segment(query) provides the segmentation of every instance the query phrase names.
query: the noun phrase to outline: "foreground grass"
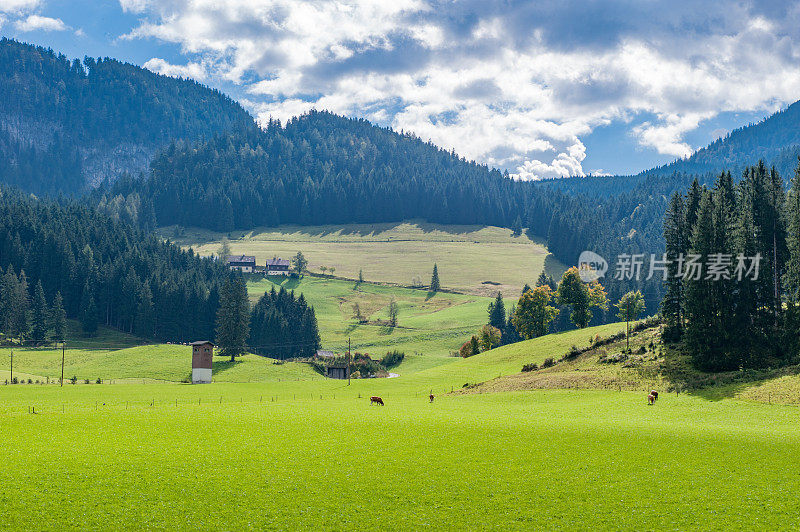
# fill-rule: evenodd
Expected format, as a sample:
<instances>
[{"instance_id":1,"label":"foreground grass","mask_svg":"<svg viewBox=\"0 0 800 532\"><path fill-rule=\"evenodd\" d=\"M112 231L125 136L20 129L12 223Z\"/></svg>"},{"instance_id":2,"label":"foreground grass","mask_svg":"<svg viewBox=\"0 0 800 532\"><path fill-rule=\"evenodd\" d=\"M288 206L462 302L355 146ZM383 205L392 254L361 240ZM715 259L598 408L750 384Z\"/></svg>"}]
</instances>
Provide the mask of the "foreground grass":
<instances>
[{"instance_id":1,"label":"foreground grass","mask_svg":"<svg viewBox=\"0 0 800 532\"><path fill-rule=\"evenodd\" d=\"M500 290L506 295L517 297L523 285L534 281L543 269L557 278L566 269L549 254L541 244L525 236L513 237L509 229L483 226L453 226L410 222L395 224L380 224L265 228L230 233L232 252L256 256L258 265L275 255L288 258L301 250L309 261L309 269L319 272L320 266L335 267L335 275L355 279L362 269L366 280L407 285L429 283L433 264L438 264L442 286L456 291L491 296ZM161 235L205 255L216 253L225 234L190 228L184 230L167 227L160 230Z\"/></svg>"},{"instance_id":2,"label":"foreground grass","mask_svg":"<svg viewBox=\"0 0 800 532\"><path fill-rule=\"evenodd\" d=\"M262 384L109 386L121 399L96 408L85 405L105 387L70 387L58 392L68 403L63 412L45 407L44 414L28 415L22 407L37 395L56 393L51 388L0 388L0 401L16 410L0 414L0 429L6 438L5 467L0 470L1 528L52 529L76 528L245 529L525 529L540 528L645 529L668 528L714 529L797 528L800 514L794 499L800 480L795 473L800 461L800 410L791 407L668 396L653 407L643 405L639 394L602 391L554 391L438 397L434 403L399 392L381 409L341 385L337 397L267 400L267 396L287 392L287 382ZM122 398L154 396L155 404L135 402L126 409ZM177 407L169 400L178 393L182 397Z\"/></svg>"}]
</instances>

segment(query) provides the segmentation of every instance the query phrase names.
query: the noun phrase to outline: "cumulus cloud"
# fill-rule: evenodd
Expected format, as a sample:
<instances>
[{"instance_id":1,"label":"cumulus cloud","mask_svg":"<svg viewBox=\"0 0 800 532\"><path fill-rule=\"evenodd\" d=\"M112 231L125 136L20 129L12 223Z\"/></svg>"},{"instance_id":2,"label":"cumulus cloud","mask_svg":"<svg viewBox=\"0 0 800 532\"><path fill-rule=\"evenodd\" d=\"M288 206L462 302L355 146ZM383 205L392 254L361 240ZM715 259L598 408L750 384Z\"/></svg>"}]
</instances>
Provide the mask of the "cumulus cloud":
<instances>
[{"instance_id":1,"label":"cumulus cloud","mask_svg":"<svg viewBox=\"0 0 800 532\"><path fill-rule=\"evenodd\" d=\"M207 74L204 66L198 63L188 63L184 65L180 65L172 64L161 58L152 58L144 63L143 67L156 73L168 76L175 77L191 78L196 80L203 81L207 78Z\"/></svg>"},{"instance_id":2,"label":"cumulus cloud","mask_svg":"<svg viewBox=\"0 0 800 532\"><path fill-rule=\"evenodd\" d=\"M40 6L40 0L0 0L0 12L5 13L21 13L30 11Z\"/></svg>"},{"instance_id":3,"label":"cumulus cloud","mask_svg":"<svg viewBox=\"0 0 800 532\"><path fill-rule=\"evenodd\" d=\"M680 158L695 149L685 139L686 134L723 111L773 111L800 95L800 9L794 3L733 1L710 2L699 11L694 1L634 2L627 0L588 3L579 1L395 0L391 1L241 0L121 0L122 8L141 20L124 39L152 39L177 44L183 53L200 61L175 66L155 57L146 66L158 72L240 84L247 95L246 102L262 122L271 117L284 119L314 108L358 116L413 133L466 156L507 170L519 179L583 175L586 150L580 139L598 126L615 121L629 122L630 132L642 146Z\"/></svg>"},{"instance_id":4,"label":"cumulus cloud","mask_svg":"<svg viewBox=\"0 0 800 532\"><path fill-rule=\"evenodd\" d=\"M18 20L13 24L18 31L26 32L35 31L62 31L70 29L61 19L48 17L37 15L30 15L25 18Z\"/></svg>"}]
</instances>

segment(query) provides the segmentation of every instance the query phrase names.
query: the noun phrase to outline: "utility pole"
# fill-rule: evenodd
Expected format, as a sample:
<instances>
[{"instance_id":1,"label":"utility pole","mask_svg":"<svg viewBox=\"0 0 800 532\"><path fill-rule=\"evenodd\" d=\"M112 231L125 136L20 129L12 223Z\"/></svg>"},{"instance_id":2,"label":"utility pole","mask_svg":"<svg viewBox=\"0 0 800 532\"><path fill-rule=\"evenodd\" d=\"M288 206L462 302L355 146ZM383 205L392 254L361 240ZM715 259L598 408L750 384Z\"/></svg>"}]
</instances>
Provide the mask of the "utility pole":
<instances>
[{"instance_id":1,"label":"utility pole","mask_svg":"<svg viewBox=\"0 0 800 532\"><path fill-rule=\"evenodd\" d=\"M64 373L65 353L65 340L63 340L62 343L62 358L61 373L61 377L60 386L63 387Z\"/></svg>"},{"instance_id":2,"label":"utility pole","mask_svg":"<svg viewBox=\"0 0 800 532\"><path fill-rule=\"evenodd\" d=\"M351 346L351 340L349 336L348 338L348 342L347 363L347 369L348 387L350 384L350 378Z\"/></svg>"}]
</instances>

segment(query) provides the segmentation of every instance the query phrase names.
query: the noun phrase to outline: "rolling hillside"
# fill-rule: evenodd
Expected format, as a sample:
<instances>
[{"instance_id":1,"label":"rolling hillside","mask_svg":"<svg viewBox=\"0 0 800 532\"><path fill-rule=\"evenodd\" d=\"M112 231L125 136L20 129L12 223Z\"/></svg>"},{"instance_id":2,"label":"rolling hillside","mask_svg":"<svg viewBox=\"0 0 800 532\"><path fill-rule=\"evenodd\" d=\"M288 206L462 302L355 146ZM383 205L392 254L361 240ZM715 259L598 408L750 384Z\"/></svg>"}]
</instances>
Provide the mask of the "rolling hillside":
<instances>
[{"instance_id":1,"label":"rolling hillside","mask_svg":"<svg viewBox=\"0 0 800 532\"><path fill-rule=\"evenodd\" d=\"M258 265L275 256L291 258L300 250L309 261L310 272L321 273L321 267L334 268L334 276L356 280L361 270L365 280L407 286L429 284L433 264L437 262L444 289L490 297L501 291L505 296L517 298L524 284L533 284L542 270L558 279L565 269L539 242L525 235L513 236L510 230L498 227L442 225L417 222L395 224L363 224L312 226L286 226L222 233L192 228L167 227L159 229L159 234L184 247L190 247L203 256L217 254L222 239L229 236L232 253L254 255Z\"/></svg>"}]
</instances>

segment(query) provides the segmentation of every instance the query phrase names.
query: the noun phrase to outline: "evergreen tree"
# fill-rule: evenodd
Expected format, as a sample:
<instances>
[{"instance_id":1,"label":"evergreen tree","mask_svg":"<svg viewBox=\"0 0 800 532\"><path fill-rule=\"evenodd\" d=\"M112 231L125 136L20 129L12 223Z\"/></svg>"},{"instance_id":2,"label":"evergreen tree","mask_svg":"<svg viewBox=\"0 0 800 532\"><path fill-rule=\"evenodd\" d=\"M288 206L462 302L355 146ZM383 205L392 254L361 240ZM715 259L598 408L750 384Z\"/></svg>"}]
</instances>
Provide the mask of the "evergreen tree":
<instances>
[{"instance_id":1,"label":"evergreen tree","mask_svg":"<svg viewBox=\"0 0 800 532\"><path fill-rule=\"evenodd\" d=\"M506 323L506 316L505 307L501 292L498 292L494 302L490 303L488 308L489 318L488 324L502 331Z\"/></svg>"},{"instance_id":2,"label":"evergreen tree","mask_svg":"<svg viewBox=\"0 0 800 532\"><path fill-rule=\"evenodd\" d=\"M430 286L430 292L438 292L440 289L440 284L437 264L434 264Z\"/></svg>"},{"instance_id":3,"label":"evergreen tree","mask_svg":"<svg viewBox=\"0 0 800 532\"><path fill-rule=\"evenodd\" d=\"M31 340L38 344L46 343L48 339L49 328L48 325L48 307L41 280L36 283L34 293L33 302L32 325Z\"/></svg>"},{"instance_id":4,"label":"evergreen tree","mask_svg":"<svg viewBox=\"0 0 800 532\"><path fill-rule=\"evenodd\" d=\"M664 230L668 268L666 283L666 293L662 302L662 316L664 320L663 338L668 341L680 339L682 333L683 325L683 312L682 308L683 296L683 283L678 271L679 265L679 258L686 255L688 251L688 240L686 232L685 205L682 195L676 191L672 197L665 215Z\"/></svg>"},{"instance_id":5,"label":"evergreen tree","mask_svg":"<svg viewBox=\"0 0 800 532\"><path fill-rule=\"evenodd\" d=\"M56 292L51 308L50 316L51 324L50 328L53 332L53 339L58 342L64 342L66 339L67 326L66 317L66 313L63 306L63 299L60 292Z\"/></svg>"},{"instance_id":6,"label":"evergreen tree","mask_svg":"<svg viewBox=\"0 0 800 532\"><path fill-rule=\"evenodd\" d=\"M687 321L686 334L687 344L696 366L706 369L725 369L725 361L720 358L719 345L709 332L715 330L715 320L713 296L713 282L705 277L701 269L696 274L687 268L684 280L686 293L685 309ZM713 215L714 207L711 194L705 190L701 196L697 217L690 242L690 253L698 256L700 265L705 264L714 250L715 233L713 223Z\"/></svg>"},{"instance_id":7,"label":"evergreen tree","mask_svg":"<svg viewBox=\"0 0 800 532\"><path fill-rule=\"evenodd\" d=\"M784 276L784 281L789 303L794 306L800 305L800 164L798 164L793 177L784 210L787 226L787 245L789 258Z\"/></svg>"},{"instance_id":8,"label":"evergreen tree","mask_svg":"<svg viewBox=\"0 0 800 532\"><path fill-rule=\"evenodd\" d=\"M390 326L395 328L398 324L398 315L399 309L396 301L393 297L390 303L388 311Z\"/></svg>"},{"instance_id":9,"label":"evergreen tree","mask_svg":"<svg viewBox=\"0 0 800 532\"><path fill-rule=\"evenodd\" d=\"M92 289L87 280L82 293L79 317L84 335L91 336L97 332L98 326L98 313Z\"/></svg>"},{"instance_id":10,"label":"evergreen tree","mask_svg":"<svg viewBox=\"0 0 800 532\"><path fill-rule=\"evenodd\" d=\"M518 214L512 225L513 236L519 236L522 234L523 226L521 217Z\"/></svg>"},{"instance_id":11,"label":"evergreen tree","mask_svg":"<svg viewBox=\"0 0 800 532\"><path fill-rule=\"evenodd\" d=\"M220 299L216 322L216 342L221 355L230 356L232 362L239 356L247 353L246 343L249 335L250 321L250 311L246 285L241 275L231 275L224 283L220 292Z\"/></svg>"}]
</instances>

